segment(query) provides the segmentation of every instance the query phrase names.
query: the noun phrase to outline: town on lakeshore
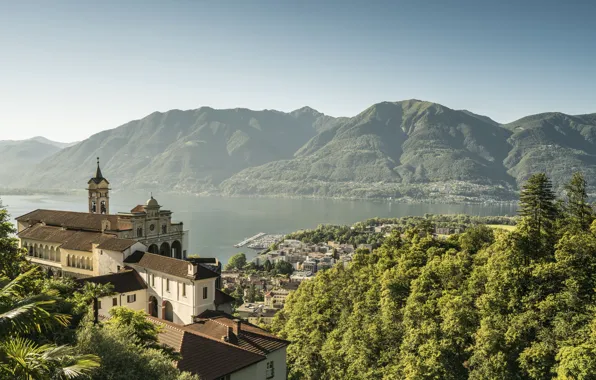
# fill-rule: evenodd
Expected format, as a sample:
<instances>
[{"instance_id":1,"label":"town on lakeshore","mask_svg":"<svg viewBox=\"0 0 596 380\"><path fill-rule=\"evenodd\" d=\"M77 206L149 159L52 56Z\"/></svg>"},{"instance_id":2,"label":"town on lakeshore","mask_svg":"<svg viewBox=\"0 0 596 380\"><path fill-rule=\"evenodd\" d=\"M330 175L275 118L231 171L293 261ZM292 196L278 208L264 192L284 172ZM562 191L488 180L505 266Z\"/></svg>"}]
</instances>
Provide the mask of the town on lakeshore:
<instances>
[{"instance_id":1,"label":"town on lakeshore","mask_svg":"<svg viewBox=\"0 0 596 380\"><path fill-rule=\"evenodd\" d=\"M111 308L125 306L131 309L145 311L148 320L161 327L158 340L181 354L182 359L176 362L178 369L198 375L202 379L286 379L286 347L290 343L275 336L259 326L254 318L240 319L242 312L234 315L236 299L221 289L232 286L222 274L221 262L214 258L192 257L188 252L188 231L184 230L183 224L172 221L172 211L165 210L152 195L144 204L133 206L129 212L110 213L110 183L100 170L99 157L95 174L87 183L88 199L88 212L37 209L17 217L17 231L20 247L25 249L30 260L41 267L51 276L73 277L82 286L87 283L113 286L113 294L97 299L94 312L99 319L109 319ZM288 291L279 282L278 286L267 290L268 304L278 308Z\"/></svg>"}]
</instances>

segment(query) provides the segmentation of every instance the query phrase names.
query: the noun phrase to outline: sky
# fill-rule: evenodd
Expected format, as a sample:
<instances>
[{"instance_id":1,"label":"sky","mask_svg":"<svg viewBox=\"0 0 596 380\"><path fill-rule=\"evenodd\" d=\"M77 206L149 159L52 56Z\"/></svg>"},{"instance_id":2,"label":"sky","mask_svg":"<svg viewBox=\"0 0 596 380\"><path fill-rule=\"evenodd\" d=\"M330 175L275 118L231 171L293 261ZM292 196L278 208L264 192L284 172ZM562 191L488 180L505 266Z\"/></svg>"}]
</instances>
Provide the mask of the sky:
<instances>
[{"instance_id":1,"label":"sky","mask_svg":"<svg viewBox=\"0 0 596 380\"><path fill-rule=\"evenodd\" d=\"M294 110L307 105L331 116L354 116L376 102L415 99L433 101L455 109L466 109L508 123L529 114L551 111L573 114L596 113L596 1L484 1L429 0L425 1L276 0L64 1L0 0L0 140L28 138L41 135L56 141L73 142L157 111L202 107Z\"/></svg>"}]
</instances>

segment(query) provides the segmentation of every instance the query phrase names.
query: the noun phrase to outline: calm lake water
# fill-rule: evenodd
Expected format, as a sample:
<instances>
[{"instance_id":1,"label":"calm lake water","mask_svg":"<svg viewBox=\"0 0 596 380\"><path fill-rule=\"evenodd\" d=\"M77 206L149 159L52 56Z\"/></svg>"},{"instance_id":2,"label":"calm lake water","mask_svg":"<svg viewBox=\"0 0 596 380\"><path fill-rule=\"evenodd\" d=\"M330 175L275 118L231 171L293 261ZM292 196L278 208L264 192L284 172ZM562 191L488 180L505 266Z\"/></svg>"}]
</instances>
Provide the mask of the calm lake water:
<instances>
[{"instance_id":1,"label":"calm lake water","mask_svg":"<svg viewBox=\"0 0 596 380\"><path fill-rule=\"evenodd\" d=\"M356 200L260 198L201 197L165 194L153 194L162 207L173 212L173 221L183 221L185 229L189 231L189 254L197 254L203 257L217 257L224 263L236 252L245 252L250 259L256 252L248 248L235 249L233 245L248 237L260 232L282 234L291 232L301 229L314 228L319 224L350 224L373 217L398 217L411 215L438 214L465 214L482 216L493 215L514 215L517 208L513 205L465 205L443 204L410 204ZM13 218L39 208L87 212L87 201L86 194L74 195L52 195L4 196L0 194L0 198ZM138 204L144 204L149 195L133 192L112 192L110 210L113 214L119 211L128 211Z\"/></svg>"}]
</instances>

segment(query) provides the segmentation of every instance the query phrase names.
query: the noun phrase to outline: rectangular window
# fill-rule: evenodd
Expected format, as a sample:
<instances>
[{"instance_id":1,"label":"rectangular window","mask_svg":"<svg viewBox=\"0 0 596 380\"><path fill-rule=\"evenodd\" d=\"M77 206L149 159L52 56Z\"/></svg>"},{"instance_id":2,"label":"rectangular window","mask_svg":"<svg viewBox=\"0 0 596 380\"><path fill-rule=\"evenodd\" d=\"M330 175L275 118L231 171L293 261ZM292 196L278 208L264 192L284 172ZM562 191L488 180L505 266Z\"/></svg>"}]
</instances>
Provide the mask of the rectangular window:
<instances>
[{"instance_id":1,"label":"rectangular window","mask_svg":"<svg viewBox=\"0 0 596 380\"><path fill-rule=\"evenodd\" d=\"M98 309L101 309L102 308L101 301L98 301Z\"/></svg>"},{"instance_id":2,"label":"rectangular window","mask_svg":"<svg viewBox=\"0 0 596 380\"><path fill-rule=\"evenodd\" d=\"M155 286L155 275L153 274L151 274L151 286Z\"/></svg>"},{"instance_id":3,"label":"rectangular window","mask_svg":"<svg viewBox=\"0 0 596 380\"><path fill-rule=\"evenodd\" d=\"M167 233L167 225L162 225L162 233L165 234Z\"/></svg>"},{"instance_id":4,"label":"rectangular window","mask_svg":"<svg viewBox=\"0 0 596 380\"><path fill-rule=\"evenodd\" d=\"M134 294L132 295L128 295L127 298L127 303L132 303L136 302L136 295Z\"/></svg>"},{"instance_id":5,"label":"rectangular window","mask_svg":"<svg viewBox=\"0 0 596 380\"><path fill-rule=\"evenodd\" d=\"M207 299L208 297L208 287L203 287L203 299Z\"/></svg>"},{"instance_id":6,"label":"rectangular window","mask_svg":"<svg viewBox=\"0 0 596 380\"><path fill-rule=\"evenodd\" d=\"M274 371L274 363L275 362L271 361L267 363L267 367L266 378L269 379L274 377L275 376Z\"/></svg>"},{"instance_id":7,"label":"rectangular window","mask_svg":"<svg viewBox=\"0 0 596 380\"><path fill-rule=\"evenodd\" d=\"M182 285L182 296L185 297L186 297L186 285L184 282Z\"/></svg>"},{"instance_id":8,"label":"rectangular window","mask_svg":"<svg viewBox=\"0 0 596 380\"><path fill-rule=\"evenodd\" d=\"M116 297L115 296L112 300L113 307L114 306L118 306L118 301Z\"/></svg>"},{"instance_id":9,"label":"rectangular window","mask_svg":"<svg viewBox=\"0 0 596 380\"><path fill-rule=\"evenodd\" d=\"M170 283L169 279L166 279L166 291L168 291L169 293L170 289Z\"/></svg>"}]
</instances>

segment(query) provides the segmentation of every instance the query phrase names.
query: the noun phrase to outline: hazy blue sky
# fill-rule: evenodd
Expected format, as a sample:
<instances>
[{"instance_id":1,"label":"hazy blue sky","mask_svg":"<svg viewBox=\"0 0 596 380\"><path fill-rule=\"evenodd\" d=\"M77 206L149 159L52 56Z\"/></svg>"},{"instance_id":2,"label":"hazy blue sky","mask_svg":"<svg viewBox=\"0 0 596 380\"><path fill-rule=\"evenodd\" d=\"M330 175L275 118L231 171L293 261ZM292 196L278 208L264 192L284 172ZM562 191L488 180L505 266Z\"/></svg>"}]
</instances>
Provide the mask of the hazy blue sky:
<instances>
[{"instance_id":1,"label":"hazy blue sky","mask_svg":"<svg viewBox=\"0 0 596 380\"><path fill-rule=\"evenodd\" d=\"M217 108L270 108L288 111L307 105L334 116L353 116L375 102L415 98L434 101L452 108L466 108L505 123L528 114L555 110L573 114L596 112L596 3L589 1L392 1L304 1L262 0L86 1L0 1L0 140L26 138L39 135L62 141L77 140L159 110L199 108L205 104Z\"/></svg>"}]
</instances>

